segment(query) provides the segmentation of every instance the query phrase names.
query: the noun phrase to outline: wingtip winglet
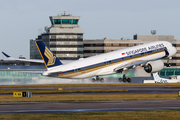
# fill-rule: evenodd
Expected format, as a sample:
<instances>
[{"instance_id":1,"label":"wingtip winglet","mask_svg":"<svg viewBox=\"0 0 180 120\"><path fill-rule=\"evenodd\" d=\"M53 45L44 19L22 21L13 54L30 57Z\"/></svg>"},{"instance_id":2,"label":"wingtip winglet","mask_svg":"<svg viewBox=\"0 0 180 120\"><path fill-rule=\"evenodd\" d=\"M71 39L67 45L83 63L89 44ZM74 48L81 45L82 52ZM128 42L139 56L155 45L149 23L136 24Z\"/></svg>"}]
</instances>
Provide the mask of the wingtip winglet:
<instances>
[{"instance_id":1,"label":"wingtip winglet","mask_svg":"<svg viewBox=\"0 0 180 120\"><path fill-rule=\"evenodd\" d=\"M9 58L10 56L3 52L2 53L5 57Z\"/></svg>"}]
</instances>

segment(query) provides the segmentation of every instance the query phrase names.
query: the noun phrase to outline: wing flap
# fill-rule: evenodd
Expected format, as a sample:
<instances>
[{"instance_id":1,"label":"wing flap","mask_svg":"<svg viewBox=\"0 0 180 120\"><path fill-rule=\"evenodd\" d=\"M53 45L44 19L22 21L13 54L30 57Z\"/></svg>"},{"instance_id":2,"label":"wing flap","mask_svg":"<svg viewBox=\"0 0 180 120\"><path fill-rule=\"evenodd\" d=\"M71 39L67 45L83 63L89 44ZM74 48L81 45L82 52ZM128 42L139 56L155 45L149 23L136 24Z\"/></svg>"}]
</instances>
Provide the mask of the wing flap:
<instances>
[{"instance_id":1,"label":"wing flap","mask_svg":"<svg viewBox=\"0 0 180 120\"><path fill-rule=\"evenodd\" d=\"M131 63L129 63L119 66L113 70L116 72L120 72L124 70L122 69L127 69L125 70L130 69L135 67L133 66L138 66L142 64L145 64L149 61L146 60L144 61L138 61Z\"/></svg>"},{"instance_id":2,"label":"wing flap","mask_svg":"<svg viewBox=\"0 0 180 120\"><path fill-rule=\"evenodd\" d=\"M135 65L135 67L138 66L142 65L142 66L146 65L149 61L153 61L161 59L162 58L155 58L157 59L143 60L138 60L134 62L130 62L123 65L119 66L113 70L116 72L122 72L124 68L126 70L133 68L134 68Z\"/></svg>"}]
</instances>

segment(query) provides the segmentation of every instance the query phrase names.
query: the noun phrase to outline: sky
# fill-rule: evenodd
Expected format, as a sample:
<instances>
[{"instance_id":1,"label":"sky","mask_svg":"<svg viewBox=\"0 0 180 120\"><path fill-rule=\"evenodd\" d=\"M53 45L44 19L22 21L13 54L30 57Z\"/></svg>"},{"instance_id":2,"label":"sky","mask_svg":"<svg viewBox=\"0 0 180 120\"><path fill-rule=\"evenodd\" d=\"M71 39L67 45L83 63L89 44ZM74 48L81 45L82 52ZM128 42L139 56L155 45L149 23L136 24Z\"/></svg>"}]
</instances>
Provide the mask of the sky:
<instances>
[{"instance_id":1,"label":"sky","mask_svg":"<svg viewBox=\"0 0 180 120\"><path fill-rule=\"evenodd\" d=\"M106 37L113 39L120 39L124 37L132 39L134 34L145 35L151 35L150 30L156 30L158 35L174 35L176 40L180 40L180 6L180 0L0 0L0 17L1 15L0 24L0 50L5 52L11 56L17 58L21 55L29 59L30 53L30 39L34 39L44 31L44 26L51 26L49 16L56 16L66 11L74 16L80 16L79 26L83 29L83 39L102 39ZM5 59L4 55L0 55L0 59Z\"/></svg>"}]
</instances>

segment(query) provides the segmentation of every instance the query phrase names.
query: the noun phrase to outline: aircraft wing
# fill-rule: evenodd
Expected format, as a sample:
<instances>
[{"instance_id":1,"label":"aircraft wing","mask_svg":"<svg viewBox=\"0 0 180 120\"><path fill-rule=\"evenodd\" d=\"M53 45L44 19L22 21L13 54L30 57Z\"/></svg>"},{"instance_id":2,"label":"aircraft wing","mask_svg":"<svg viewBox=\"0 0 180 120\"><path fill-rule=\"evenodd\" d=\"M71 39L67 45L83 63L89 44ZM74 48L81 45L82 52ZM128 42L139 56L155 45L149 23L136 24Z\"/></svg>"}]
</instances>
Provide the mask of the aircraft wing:
<instances>
[{"instance_id":1,"label":"aircraft wing","mask_svg":"<svg viewBox=\"0 0 180 120\"><path fill-rule=\"evenodd\" d=\"M4 52L1 53L5 56L5 57L9 59L21 61L28 62L42 63L44 63L44 61L43 60L33 59L22 59L14 58L10 56ZM60 61L64 64L67 64L74 61L75 60L62 60Z\"/></svg>"},{"instance_id":2,"label":"aircraft wing","mask_svg":"<svg viewBox=\"0 0 180 120\"><path fill-rule=\"evenodd\" d=\"M10 56L3 52L2 53L5 57L9 59L21 61L30 62L43 63L45 62L43 60L31 59L20 59L14 58Z\"/></svg>"},{"instance_id":3,"label":"aircraft wing","mask_svg":"<svg viewBox=\"0 0 180 120\"><path fill-rule=\"evenodd\" d=\"M129 63L124 64L124 65L119 66L113 70L116 72L122 72L124 68L124 70L126 70L134 68L137 66L141 66L139 65L144 66L145 65L150 61L152 61L160 59L161 58L155 58L157 59L144 60L145 61L140 60L142 61L137 61Z\"/></svg>"},{"instance_id":4,"label":"aircraft wing","mask_svg":"<svg viewBox=\"0 0 180 120\"><path fill-rule=\"evenodd\" d=\"M144 65L149 61L147 60L143 61L137 61L132 63L128 63L121 66L119 66L113 70L117 72L122 72L124 68L125 69L129 69L134 68L137 66L142 65Z\"/></svg>"}]
</instances>

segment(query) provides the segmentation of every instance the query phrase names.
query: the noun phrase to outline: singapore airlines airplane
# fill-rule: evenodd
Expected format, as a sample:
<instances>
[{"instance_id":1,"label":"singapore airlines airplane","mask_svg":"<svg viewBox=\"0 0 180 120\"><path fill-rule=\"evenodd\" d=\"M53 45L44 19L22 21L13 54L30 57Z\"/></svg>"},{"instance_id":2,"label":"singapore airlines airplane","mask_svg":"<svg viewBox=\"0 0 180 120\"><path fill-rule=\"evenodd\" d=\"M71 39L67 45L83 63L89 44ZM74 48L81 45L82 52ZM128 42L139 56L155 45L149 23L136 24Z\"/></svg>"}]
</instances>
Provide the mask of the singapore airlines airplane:
<instances>
[{"instance_id":1,"label":"singapore airlines airplane","mask_svg":"<svg viewBox=\"0 0 180 120\"><path fill-rule=\"evenodd\" d=\"M104 79L103 78L99 78L98 76L112 74L121 72L123 75L123 79L119 77L119 81L126 81L130 82L132 78L126 78L125 74L127 74L128 70L136 67L137 66L142 66L147 73L152 73L157 72L163 69L164 65L163 61L160 59L165 58L171 58L176 52L177 51L175 47L170 43L166 41L157 41L144 44L115 51L102 54L86 58L83 59L83 58L70 63L64 64L56 57L44 43L43 41L39 40L35 42L37 47L42 58L47 69L47 71L43 72L42 75L45 76L53 77L66 78L73 78L75 79L92 77L96 76L96 77L92 79L93 81L98 80L103 81ZM2 52L5 56L11 58L11 57L6 54L7 53ZM37 61L31 60L27 60L25 61L34 62L39 62Z\"/></svg>"},{"instance_id":2,"label":"singapore airlines airplane","mask_svg":"<svg viewBox=\"0 0 180 120\"><path fill-rule=\"evenodd\" d=\"M155 83L176 83L180 82L180 80L175 78L175 79L170 78L172 79L170 79L160 78L158 74L158 72L154 73L153 74L153 78L154 76Z\"/></svg>"}]
</instances>

